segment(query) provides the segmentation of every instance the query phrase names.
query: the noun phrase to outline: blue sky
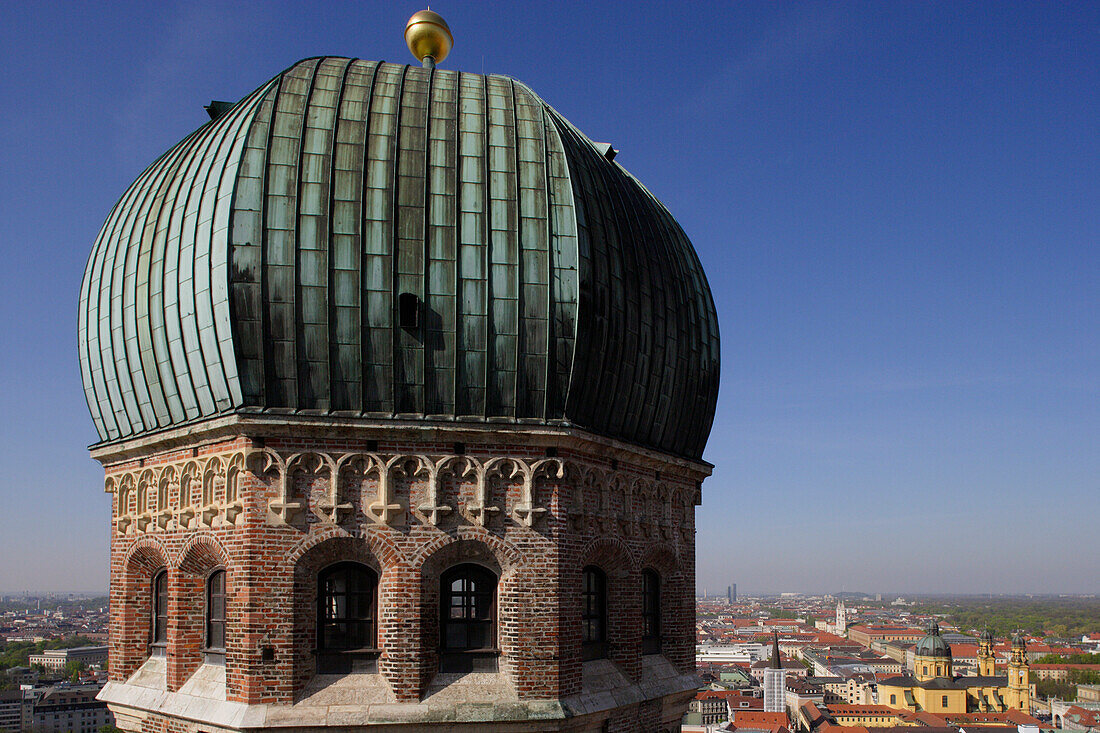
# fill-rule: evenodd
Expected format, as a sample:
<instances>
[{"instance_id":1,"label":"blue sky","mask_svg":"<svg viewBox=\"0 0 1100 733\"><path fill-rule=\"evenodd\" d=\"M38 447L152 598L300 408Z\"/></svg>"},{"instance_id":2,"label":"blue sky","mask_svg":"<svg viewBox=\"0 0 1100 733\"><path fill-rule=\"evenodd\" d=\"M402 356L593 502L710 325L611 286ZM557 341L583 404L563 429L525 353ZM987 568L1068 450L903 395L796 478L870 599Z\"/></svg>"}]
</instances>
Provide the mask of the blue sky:
<instances>
[{"instance_id":1,"label":"blue sky","mask_svg":"<svg viewBox=\"0 0 1100 733\"><path fill-rule=\"evenodd\" d=\"M446 68L507 74L525 81L592 138L613 143L623 164L667 204L694 242L712 283L722 328L722 383L718 414L705 458L715 464L698 516L698 583L714 591L736 581L742 591L1100 592L1100 5L1093 3L603 3L559 2L438 2L457 39ZM0 466L0 590L105 588L109 506L99 466L85 452L95 438L80 385L75 332L77 288L92 243L110 207L147 164L207 118L201 107L212 99L236 100L301 57L328 54L408 62L401 32L416 3L7 3L1 10L0 225Z\"/></svg>"}]
</instances>

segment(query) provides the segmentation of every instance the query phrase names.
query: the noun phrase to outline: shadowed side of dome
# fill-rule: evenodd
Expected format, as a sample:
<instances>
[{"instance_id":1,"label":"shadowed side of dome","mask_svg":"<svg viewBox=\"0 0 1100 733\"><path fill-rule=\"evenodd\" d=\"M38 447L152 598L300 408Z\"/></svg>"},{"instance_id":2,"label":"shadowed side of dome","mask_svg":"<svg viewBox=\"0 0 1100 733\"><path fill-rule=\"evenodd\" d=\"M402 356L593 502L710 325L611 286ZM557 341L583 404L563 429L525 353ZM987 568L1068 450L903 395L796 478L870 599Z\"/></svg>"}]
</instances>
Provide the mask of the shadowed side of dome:
<instances>
[{"instance_id":1,"label":"shadowed side of dome","mask_svg":"<svg viewBox=\"0 0 1100 733\"><path fill-rule=\"evenodd\" d=\"M575 423L646 445L660 446L673 453L700 456L710 431L718 394L719 358L718 320L705 274L690 241L662 203L619 165L610 162L582 133L550 107L547 111L563 139L576 201L581 272L578 333L586 337L578 339L567 412Z\"/></svg>"}]
</instances>

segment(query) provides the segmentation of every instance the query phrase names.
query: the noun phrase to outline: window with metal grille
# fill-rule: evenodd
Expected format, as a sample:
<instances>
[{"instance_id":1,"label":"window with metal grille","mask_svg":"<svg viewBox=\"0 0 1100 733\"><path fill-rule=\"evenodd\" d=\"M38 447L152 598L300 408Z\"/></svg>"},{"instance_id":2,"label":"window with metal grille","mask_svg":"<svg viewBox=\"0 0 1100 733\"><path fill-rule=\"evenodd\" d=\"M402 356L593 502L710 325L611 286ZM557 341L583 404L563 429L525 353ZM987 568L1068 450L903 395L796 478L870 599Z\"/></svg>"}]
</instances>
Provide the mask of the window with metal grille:
<instances>
[{"instance_id":1,"label":"window with metal grille","mask_svg":"<svg viewBox=\"0 0 1100 733\"><path fill-rule=\"evenodd\" d=\"M441 576L441 608L440 631L441 671L456 672L481 671L494 671L496 667L496 648L495 615L497 576L488 569L476 564L463 564L449 570Z\"/></svg>"},{"instance_id":2,"label":"window with metal grille","mask_svg":"<svg viewBox=\"0 0 1100 733\"><path fill-rule=\"evenodd\" d=\"M585 661L607 657L607 591L606 574L596 566L588 566L583 569L582 609L582 657Z\"/></svg>"},{"instance_id":3,"label":"window with metal grille","mask_svg":"<svg viewBox=\"0 0 1100 733\"><path fill-rule=\"evenodd\" d=\"M226 574L224 570L216 570L209 575L206 585L206 647L207 651L224 652L225 647L226 603Z\"/></svg>"},{"instance_id":4,"label":"window with metal grille","mask_svg":"<svg viewBox=\"0 0 1100 733\"><path fill-rule=\"evenodd\" d=\"M375 630L377 577L370 568L355 562L343 562L328 567L320 574L318 583L317 646L319 672L352 672L358 657L372 659L377 655Z\"/></svg>"},{"instance_id":5,"label":"window with metal grille","mask_svg":"<svg viewBox=\"0 0 1100 733\"><path fill-rule=\"evenodd\" d=\"M166 570L161 569L154 577L152 584L151 613L151 641L154 646L164 646L167 642L168 589L168 578Z\"/></svg>"},{"instance_id":6,"label":"window with metal grille","mask_svg":"<svg viewBox=\"0 0 1100 733\"><path fill-rule=\"evenodd\" d=\"M661 654L661 630L660 626L661 594L660 576L653 570L647 569L642 572L642 654Z\"/></svg>"}]
</instances>

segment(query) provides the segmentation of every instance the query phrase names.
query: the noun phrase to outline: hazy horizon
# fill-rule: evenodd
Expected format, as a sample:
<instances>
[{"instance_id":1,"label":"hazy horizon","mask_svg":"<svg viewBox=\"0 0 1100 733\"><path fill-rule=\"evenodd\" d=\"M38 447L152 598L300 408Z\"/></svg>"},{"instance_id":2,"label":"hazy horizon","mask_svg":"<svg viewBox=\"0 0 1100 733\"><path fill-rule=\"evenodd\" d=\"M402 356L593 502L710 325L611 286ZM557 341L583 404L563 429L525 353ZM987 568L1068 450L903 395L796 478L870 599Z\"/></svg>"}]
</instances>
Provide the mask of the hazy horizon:
<instances>
[{"instance_id":1,"label":"hazy horizon","mask_svg":"<svg viewBox=\"0 0 1100 733\"><path fill-rule=\"evenodd\" d=\"M457 44L442 68L507 74L522 80L591 138L612 143L622 164L665 203L695 244L713 290L722 330L722 372L718 411L704 459L715 465L697 512L697 587L793 589L912 587L917 592L1100 593L1100 219L1100 4L966 3L539 3L432 2L451 25ZM6 468L0 517L0 587L107 586L110 509L101 469L85 448L97 439L85 403L76 356L76 303L85 261L109 209L147 165L207 119L203 104L240 98L300 58L332 53L409 63L401 32L418 3L122 3L6 5L1 29L6 146L0 149L0 206L7 216L0 234L0 347L0 464Z\"/></svg>"}]
</instances>

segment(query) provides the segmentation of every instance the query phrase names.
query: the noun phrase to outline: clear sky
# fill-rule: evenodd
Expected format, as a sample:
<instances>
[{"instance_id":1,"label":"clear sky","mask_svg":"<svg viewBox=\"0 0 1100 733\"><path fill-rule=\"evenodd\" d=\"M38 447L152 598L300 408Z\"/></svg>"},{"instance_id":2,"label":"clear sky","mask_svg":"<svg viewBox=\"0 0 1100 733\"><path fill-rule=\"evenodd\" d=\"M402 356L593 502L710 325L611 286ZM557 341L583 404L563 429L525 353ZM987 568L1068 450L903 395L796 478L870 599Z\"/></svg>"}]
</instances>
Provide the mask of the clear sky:
<instances>
[{"instance_id":1,"label":"clear sky","mask_svg":"<svg viewBox=\"0 0 1100 733\"><path fill-rule=\"evenodd\" d=\"M722 382L718 414L705 458L716 465L698 512L698 583L716 591L735 581L743 591L1100 592L1100 3L1005 2L741 3L461 2L437 2L457 39L445 68L509 74L526 82L593 139L612 142L622 163L666 203L696 245L714 291L722 329ZM106 588L109 505L100 468L85 451L96 438L82 392L76 353L76 305L81 274L95 236L111 206L147 164L207 118L201 106L213 99L236 100L300 58L327 54L410 62L401 34L415 2L4 3L0 11L0 214L0 506L0 590Z\"/></svg>"}]
</instances>

